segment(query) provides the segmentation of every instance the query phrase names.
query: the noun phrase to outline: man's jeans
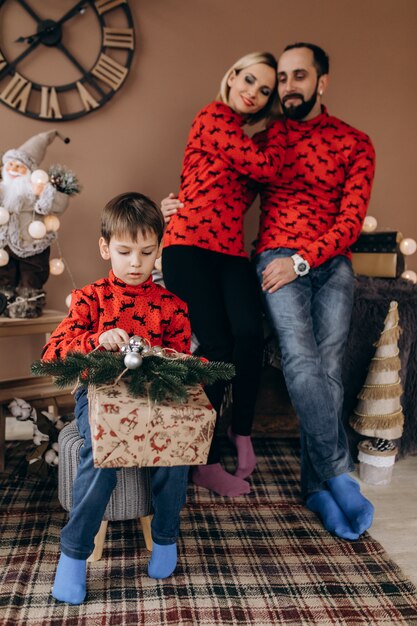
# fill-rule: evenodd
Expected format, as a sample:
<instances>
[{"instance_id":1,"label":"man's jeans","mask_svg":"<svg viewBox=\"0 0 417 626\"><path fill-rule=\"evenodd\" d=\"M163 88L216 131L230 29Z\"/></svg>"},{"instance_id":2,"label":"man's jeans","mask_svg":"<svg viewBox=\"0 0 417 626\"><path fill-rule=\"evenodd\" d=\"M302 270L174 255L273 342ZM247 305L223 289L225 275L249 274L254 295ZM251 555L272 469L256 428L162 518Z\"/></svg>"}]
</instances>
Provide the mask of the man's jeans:
<instances>
[{"instance_id":1,"label":"man's jeans","mask_svg":"<svg viewBox=\"0 0 417 626\"><path fill-rule=\"evenodd\" d=\"M117 481L117 469L108 468L102 469L94 468L93 461L91 436L88 418L88 403L86 389L77 391L75 412L79 431L84 440L80 453L80 461L76 478L73 487L73 502L69 520L61 533L61 548L63 553L70 557L78 559L87 559L94 549L94 538L98 531L107 505ZM154 514L152 522L152 538L157 544L166 545L175 543L179 533L180 512L185 502L189 467L178 466L176 467L165 467L151 468L152 499Z\"/></svg>"},{"instance_id":2,"label":"man's jeans","mask_svg":"<svg viewBox=\"0 0 417 626\"><path fill-rule=\"evenodd\" d=\"M266 309L279 342L282 356L282 368L291 400L300 421L301 441L301 490L304 498L316 491L327 488L324 481L353 469L346 435L341 419L343 399L342 372L342 360L349 329L353 299L353 274L350 261L346 257L337 256L271 294L263 292ZM296 251L286 248L279 248L261 253L256 260L258 278L262 282L262 272L274 258L291 256Z\"/></svg>"}]
</instances>

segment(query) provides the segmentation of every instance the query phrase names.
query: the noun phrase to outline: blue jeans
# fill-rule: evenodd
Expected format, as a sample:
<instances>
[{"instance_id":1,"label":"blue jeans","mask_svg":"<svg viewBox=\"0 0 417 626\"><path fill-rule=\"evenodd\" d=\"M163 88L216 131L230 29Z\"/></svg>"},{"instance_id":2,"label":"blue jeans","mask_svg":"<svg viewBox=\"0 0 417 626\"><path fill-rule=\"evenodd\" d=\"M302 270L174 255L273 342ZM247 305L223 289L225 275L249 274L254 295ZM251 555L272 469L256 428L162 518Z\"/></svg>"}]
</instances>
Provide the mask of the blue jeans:
<instances>
[{"instance_id":1,"label":"blue jeans","mask_svg":"<svg viewBox=\"0 0 417 626\"><path fill-rule=\"evenodd\" d=\"M84 440L80 453L80 461L73 487L73 501L69 520L61 533L61 548L63 553L70 557L78 559L87 559L94 549L94 538L98 531L107 505L117 481L117 469L109 468L95 468L93 464L91 435L88 417L88 403L86 389L77 391L75 413L79 431ZM152 499L154 514L151 527L153 540L158 544L165 545L176 543L179 532L180 512L185 502L188 479L189 466L178 466L174 467L158 467L150 468L151 475Z\"/></svg>"},{"instance_id":2,"label":"blue jeans","mask_svg":"<svg viewBox=\"0 0 417 626\"><path fill-rule=\"evenodd\" d=\"M325 481L353 469L346 435L341 419L343 399L342 372L342 360L349 330L353 298L353 274L350 261L346 257L337 256L318 267L311 269L307 276L300 277L271 294L263 292L266 309L279 342L282 358L282 368L291 401L300 420L301 448L301 490L304 498L317 491L326 488ZM262 272L274 258L291 256L296 251L286 248L279 248L262 252L256 259L258 278L262 282Z\"/></svg>"}]
</instances>

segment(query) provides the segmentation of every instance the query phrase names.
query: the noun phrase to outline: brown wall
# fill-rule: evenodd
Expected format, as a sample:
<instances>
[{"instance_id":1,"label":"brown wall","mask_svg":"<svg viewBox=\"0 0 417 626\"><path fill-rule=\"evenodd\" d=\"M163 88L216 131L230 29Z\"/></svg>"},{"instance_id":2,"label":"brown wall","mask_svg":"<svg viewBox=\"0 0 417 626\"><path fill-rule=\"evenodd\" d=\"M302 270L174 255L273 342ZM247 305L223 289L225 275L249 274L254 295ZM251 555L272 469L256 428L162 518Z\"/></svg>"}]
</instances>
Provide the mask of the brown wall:
<instances>
[{"instance_id":1,"label":"brown wall","mask_svg":"<svg viewBox=\"0 0 417 626\"><path fill-rule=\"evenodd\" d=\"M417 0L299 0L295 2L270 0L129 0L136 20L137 51L128 80L119 93L104 108L81 119L59 125L59 129L72 138L68 147L56 140L49 149L44 168L54 161L64 163L77 172L84 188L81 196L73 199L61 221L60 243L77 285L81 286L108 271L97 254L98 216L105 202L120 191L139 190L158 201L169 192L177 190L183 151L190 123L197 110L212 99L224 72L239 56L260 48L278 54L286 43L302 40L312 41L324 47L331 56L331 83L325 99L330 112L369 134L377 151L377 173L369 213L377 217L380 227L389 227L417 239L417 222L415 218L417 130L415 107L417 92L415 79ZM0 378L24 375L31 360L37 357L41 340L21 339L0 340L1 353ZM53 125L29 120L0 105L1 151L17 146L33 134L51 129ZM64 299L73 287L66 273L47 282L48 307L65 310ZM247 218L247 241L254 238L258 217L254 208ZM417 270L417 254L410 258L409 268ZM43 0L39 5L45 13L52 0Z\"/></svg>"}]
</instances>

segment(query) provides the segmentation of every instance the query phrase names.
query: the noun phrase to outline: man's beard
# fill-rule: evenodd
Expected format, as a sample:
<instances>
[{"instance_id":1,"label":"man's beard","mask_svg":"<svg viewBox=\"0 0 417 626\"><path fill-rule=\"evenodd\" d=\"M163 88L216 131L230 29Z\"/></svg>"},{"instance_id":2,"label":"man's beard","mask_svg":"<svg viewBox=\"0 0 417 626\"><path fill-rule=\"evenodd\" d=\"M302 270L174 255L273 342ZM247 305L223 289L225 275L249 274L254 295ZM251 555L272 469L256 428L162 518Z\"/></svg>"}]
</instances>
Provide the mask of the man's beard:
<instances>
[{"instance_id":1,"label":"man's beard","mask_svg":"<svg viewBox=\"0 0 417 626\"><path fill-rule=\"evenodd\" d=\"M313 94L309 100L305 100L303 94L294 94L285 96L281 104L284 115L291 120L300 121L307 117L314 107L317 101L318 91L318 85L317 83ZM297 95L301 101L301 103L297 105L292 103L289 107L285 105L285 100L290 98L295 96L293 95Z\"/></svg>"},{"instance_id":2,"label":"man's beard","mask_svg":"<svg viewBox=\"0 0 417 626\"><path fill-rule=\"evenodd\" d=\"M4 207L11 212L19 211L23 199L30 199L33 203L36 198L33 192L31 181L30 179L31 173L29 172L25 175L15 178L11 177L3 165L2 172L2 195L1 202Z\"/></svg>"}]
</instances>

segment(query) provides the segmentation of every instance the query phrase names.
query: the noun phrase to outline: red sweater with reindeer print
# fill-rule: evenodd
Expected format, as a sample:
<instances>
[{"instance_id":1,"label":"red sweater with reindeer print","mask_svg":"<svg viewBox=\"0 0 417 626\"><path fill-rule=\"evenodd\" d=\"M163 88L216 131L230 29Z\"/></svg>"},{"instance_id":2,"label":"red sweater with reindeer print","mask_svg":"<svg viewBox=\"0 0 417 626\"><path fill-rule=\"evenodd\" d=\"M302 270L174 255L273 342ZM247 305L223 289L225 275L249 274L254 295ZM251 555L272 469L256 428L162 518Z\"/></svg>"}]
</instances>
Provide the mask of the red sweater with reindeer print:
<instances>
[{"instance_id":1,"label":"red sweater with reindeer print","mask_svg":"<svg viewBox=\"0 0 417 626\"><path fill-rule=\"evenodd\" d=\"M249 178L261 183L272 181L276 176L284 160L286 131L278 126L271 126L267 133L267 145L263 148L256 144L243 130L244 119L226 104L216 101L203 108L198 114L194 121L189 135L184 157L179 198L184 205L170 220L164 236L164 246L178 245L195 246L235 256L247 256L244 249L243 226L244 215L252 201L252 195L248 193L247 184Z\"/></svg>"},{"instance_id":2,"label":"red sweater with reindeer print","mask_svg":"<svg viewBox=\"0 0 417 626\"><path fill-rule=\"evenodd\" d=\"M369 202L375 166L375 153L369 137L340 120L328 114L324 106L320 115L308 121L278 120L272 124L287 133L287 146L284 163L276 179L261 189L261 208L260 229L256 252L282 247L294 249L314 267L338 255L350 256L349 247L358 239ZM271 140L263 132L253 138L262 146Z\"/></svg>"},{"instance_id":3,"label":"red sweater with reindeer print","mask_svg":"<svg viewBox=\"0 0 417 626\"><path fill-rule=\"evenodd\" d=\"M149 340L150 344L172 348L180 352L189 353L191 334L187 305L175 295L153 282L151 277L145 282L137 286L131 286L118 279L111 270L109 276L83 288L73 291L69 313L52 334L42 353L42 360L53 360L59 357L64 358L69 351L88 353L99 345L99 338L102 333L116 327L124 329L129 335L137 335Z\"/></svg>"}]
</instances>

